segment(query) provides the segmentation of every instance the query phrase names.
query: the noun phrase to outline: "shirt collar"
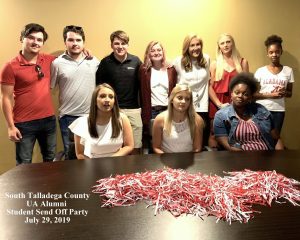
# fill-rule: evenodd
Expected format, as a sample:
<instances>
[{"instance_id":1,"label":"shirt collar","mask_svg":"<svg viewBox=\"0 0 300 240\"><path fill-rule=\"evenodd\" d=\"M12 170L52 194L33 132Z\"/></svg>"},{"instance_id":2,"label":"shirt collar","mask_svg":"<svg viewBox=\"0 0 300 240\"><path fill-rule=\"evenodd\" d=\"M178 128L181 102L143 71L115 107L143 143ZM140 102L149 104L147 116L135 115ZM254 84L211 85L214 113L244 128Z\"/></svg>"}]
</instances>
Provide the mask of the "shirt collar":
<instances>
[{"instance_id":1,"label":"shirt collar","mask_svg":"<svg viewBox=\"0 0 300 240\"><path fill-rule=\"evenodd\" d=\"M253 113L258 111L259 110L259 106L256 105L256 103L252 103L254 102L250 103L246 105L245 114L252 115ZM231 104L229 107L228 114L229 118L236 117L236 114L234 109L232 103ZM262 110L260 110L260 112L261 114L265 114L266 112Z\"/></svg>"},{"instance_id":2,"label":"shirt collar","mask_svg":"<svg viewBox=\"0 0 300 240\"><path fill-rule=\"evenodd\" d=\"M86 56L83 52L82 54L82 57L77 61L73 59L70 55L69 56L66 50L61 56L63 57L61 58L65 58L65 59L77 62L82 62L85 58L86 60Z\"/></svg>"},{"instance_id":3,"label":"shirt collar","mask_svg":"<svg viewBox=\"0 0 300 240\"><path fill-rule=\"evenodd\" d=\"M229 106L228 114L229 118L236 117L235 115L236 115L235 111L232 104Z\"/></svg>"},{"instance_id":4,"label":"shirt collar","mask_svg":"<svg viewBox=\"0 0 300 240\"><path fill-rule=\"evenodd\" d=\"M119 63L123 63L129 61L130 61L134 58L133 57L131 54L127 53L127 58L122 62L121 62L114 56L114 52L113 51L110 55L111 58L115 61Z\"/></svg>"},{"instance_id":5,"label":"shirt collar","mask_svg":"<svg viewBox=\"0 0 300 240\"><path fill-rule=\"evenodd\" d=\"M22 51L19 51L19 56L18 54L17 58L21 66L27 66L36 65L40 65L44 62L44 58L42 54L38 54L38 55L37 59L36 64L28 62L22 54Z\"/></svg>"}]
</instances>

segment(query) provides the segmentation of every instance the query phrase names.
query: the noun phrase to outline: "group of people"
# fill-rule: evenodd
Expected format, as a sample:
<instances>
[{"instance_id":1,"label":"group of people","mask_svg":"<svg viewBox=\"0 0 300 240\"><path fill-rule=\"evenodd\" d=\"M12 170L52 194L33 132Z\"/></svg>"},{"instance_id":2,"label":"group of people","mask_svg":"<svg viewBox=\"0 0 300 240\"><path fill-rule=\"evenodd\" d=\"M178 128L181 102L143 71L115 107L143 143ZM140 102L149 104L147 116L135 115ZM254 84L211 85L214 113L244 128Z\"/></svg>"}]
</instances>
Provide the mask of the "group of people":
<instances>
[{"instance_id":1,"label":"group of people","mask_svg":"<svg viewBox=\"0 0 300 240\"><path fill-rule=\"evenodd\" d=\"M110 37L112 53L100 61L84 48L85 36L83 27L71 25L63 28L63 35L66 51L58 57L39 53L48 36L43 26L32 23L26 25L21 33L20 40L22 45L20 54L3 66L0 79L2 99L1 104L8 128L8 138L16 144L16 164L31 163L34 142L38 141L44 161L52 161L56 153L56 122L50 89L59 86L59 123L64 147L65 159L69 159L70 143L70 136L74 136L76 156L79 159L140 154L143 146L155 153L180 152L200 152L205 145L211 148L231 150L261 150L284 149L280 134L284 118L285 107L284 98L292 96L293 72L291 68L281 65L280 60L282 53L282 39L275 35L268 37L265 43L270 64L257 70L255 76L249 73L248 61L240 56L232 36L228 34L222 34L217 42L216 60L211 63L208 55L203 52L203 41L198 35L189 35L184 39L181 56L167 63L165 49L159 41L152 41L147 45L143 63L138 57L128 53L129 36L123 31L114 31Z\"/></svg>"}]
</instances>

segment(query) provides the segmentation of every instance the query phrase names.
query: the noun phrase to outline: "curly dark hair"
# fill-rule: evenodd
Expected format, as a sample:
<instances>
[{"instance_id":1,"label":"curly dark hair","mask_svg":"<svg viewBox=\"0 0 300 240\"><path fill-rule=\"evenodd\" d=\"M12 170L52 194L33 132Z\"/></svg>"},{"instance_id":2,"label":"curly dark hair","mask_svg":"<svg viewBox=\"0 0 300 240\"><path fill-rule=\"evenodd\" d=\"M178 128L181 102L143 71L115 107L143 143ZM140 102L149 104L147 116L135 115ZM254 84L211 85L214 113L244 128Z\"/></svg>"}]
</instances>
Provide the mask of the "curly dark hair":
<instances>
[{"instance_id":1,"label":"curly dark hair","mask_svg":"<svg viewBox=\"0 0 300 240\"><path fill-rule=\"evenodd\" d=\"M275 44L281 48L282 50L282 43L283 41L281 37L277 35L272 35L268 37L267 38L264 43L267 48L271 45Z\"/></svg>"},{"instance_id":2,"label":"curly dark hair","mask_svg":"<svg viewBox=\"0 0 300 240\"><path fill-rule=\"evenodd\" d=\"M235 86L239 84L243 84L247 85L252 95L258 90L258 85L256 80L255 79L253 74L251 73L247 73L243 72L238 74L230 81L229 88L231 92Z\"/></svg>"}]
</instances>

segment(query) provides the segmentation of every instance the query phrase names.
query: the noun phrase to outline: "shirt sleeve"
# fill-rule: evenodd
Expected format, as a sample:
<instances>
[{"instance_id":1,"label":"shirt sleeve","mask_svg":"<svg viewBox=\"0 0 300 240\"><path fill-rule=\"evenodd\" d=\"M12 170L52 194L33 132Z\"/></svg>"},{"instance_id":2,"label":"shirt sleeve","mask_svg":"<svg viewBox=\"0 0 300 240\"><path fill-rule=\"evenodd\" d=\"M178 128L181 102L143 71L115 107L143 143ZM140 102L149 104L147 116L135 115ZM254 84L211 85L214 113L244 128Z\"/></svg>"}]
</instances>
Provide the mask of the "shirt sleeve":
<instances>
[{"instance_id":1,"label":"shirt sleeve","mask_svg":"<svg viewBox=\"0 0 300 240\"><path fill-rule=\"evenodd\" d=\"M257 69L254 75L256 81L259 82L260 82L260 69Z\"/></svg>"},{"instance_id":2,"label":"shirt sleeve","mask_svg":"<svg viewBox=\"0 0 300 240\"><path fill-rule=\"evenodd\" d=\"M69 126L69 128L71 131L71 132L80 137L83 139L85 139L87 138L89 134L88 127L88 121L87 123L88 118L85 116L77 118L73 123Z\"/></svg>"},{"instance_id":3,"label":"shirt sleeve","mask_svg":"<svg viewBox=\"0 0 300 240\"><path fill-rule=\"evenodd\" d=\"M55 88L56 85L58 81L57 82L58 74L58 67L55 60L51 63L51 75L50 73L51 79L51 86L50 84L51 89Z\"/></svg>"},{"instance_id":4,"label":"shirt sleeve","mask_svg":"<svg viewBox=\"0 0 300 240\"><path fill-rule=\"evenodd\" d=\"M180 66L179 68L180 64L180 57L176 57L173 61L173 65L176 71L179 72L180 70Z\"/></svg>"},{"instance_id":5,"label":"shirt sleeve","mask_svg":"<svg viewBox=\"0 0 300 240\"><path fill-rule=\"evenodd\" d=\"M106 71L105 60L102 60L100 63L96 72L96 86L105 82L106 82L109 84L111 83L107 82L108 80L110 79L106 77Z\"/></svg>"},{"instance_id":6,"label":"shirt sleeve","mask_svg":"<svg viewBox=\"0 0 300 240\"><path fill-rule=\"evenodd\" d=\"M213 123L214 134L216 137L221 136L228 136L228 132L226 128L226 126L227 124L230 128L230 123L229 121L225 119L224 114L223 115L222 110L219 110L216 114Z\"/></svg>"},{"instance_id":7,"label":"shirt sleeve","mask_svg":"<svg viewBox=\"0 0 300 240\"><path fill-rule=\"evenodd\" d=\"M0 81L1 84L12 85L16 84L15 83L15 76L12 68L10 64L8 63L6 63L1 70Z\"/></svg>"},{"instance_id":8,"label":"shirt sleeve","mask_svg":"<svg viewBox=\"0 0 300 240\"><path fill-rule=\"evenodd\" d=\"M293 83L294 82L294 78L293 69L291 69L290 77L289 82L289 83Z\"/></svg>"},{"instance_id":9,"label":"shirt sleeve","mask_svg":"<svg viewBox=\"0 0 300 240\"><path fill-rule=\"evenodd\" d=\"M208 54L204 54L204 57L207 63L206 65L206 69L209 69L210 65L210 58Z\"/></svg>"}]
</instances>

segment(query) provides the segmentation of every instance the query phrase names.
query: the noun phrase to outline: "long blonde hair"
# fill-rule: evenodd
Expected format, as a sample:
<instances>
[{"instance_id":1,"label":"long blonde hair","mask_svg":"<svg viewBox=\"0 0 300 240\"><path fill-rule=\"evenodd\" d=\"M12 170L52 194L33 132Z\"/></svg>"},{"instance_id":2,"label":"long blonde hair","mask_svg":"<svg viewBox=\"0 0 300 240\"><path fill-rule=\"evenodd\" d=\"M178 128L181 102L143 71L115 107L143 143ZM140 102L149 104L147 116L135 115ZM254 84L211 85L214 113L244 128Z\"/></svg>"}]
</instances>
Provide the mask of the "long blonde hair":
<instances>
[{"instance_id":1,"label":"long blonde hair","mask_svg":"<svg viewBox=\"0 0 300 240\"><path fill-rule=\"evenodd\" d=\"M182 52L182 56L181 63L182 67L184 68L186 72L192 71L192 62L191 58L189 54L189 50L190 42L195 38L200 41L201 48L201 52L197 58L197 63L199 67L205 68L207 63L206 60L203 55L203 42L201 38L195 34L191 34L186 36L183 42Z\"/></svg>"},{"instance_id":2,"label":"long blonde hair","mask_svg":"<svg viewBox=\"0 0 300 240\"><path fill-rule=\"evenodd\" d=\"M219 45L219 40L220 42L221 38L226 37L230 38L230 39L232 43L232 52L231 57L234 63L236 71L239 73L243 71L242 69L241 62L242 59L239 52L236 47L235 42L233 38L230 34L224 33L222 34L221 34L217 42L216 55L216 74L215 81L218 81L222 79L224 71L224 64L225 60Z\"/></svg>"},{"instance_id":3,"label":"long blonde hair","mask_svg":"<svg viewBox=\"0 0 300 240\"><path fill-rule=\"evenodd\" d=\"M150 56L151 50L153 46L158 45L161 47L163 56L162 61L162 68L166 68L166 57L165 50L161 43L158 41L151 41L147 46L144 56L144 67L147 71L148 70L152 67L152 62L150 58Z\"/></svg>"},{"instance_id":4,"label":"long blonde hair","mask_svg":"<svg viewBox=\"0 0 300 240\"><path fill-rule=\"evenodd\" d=\"M171 92L169 97L168 104L168 108L166 116L164 123L164 127L168 136L171 134L171 129L173 117L173 100L177 93L181 92L182 91L188 91L188 92L190 96L190 104L188 110L187 108L187 112L188 122L190 127L190 131L192 139L194 139L195 125L195 115L196 113L194 109L192 93L191 89L185 84L176 84L176 85Z\"/></svg>"}]
</instances>

